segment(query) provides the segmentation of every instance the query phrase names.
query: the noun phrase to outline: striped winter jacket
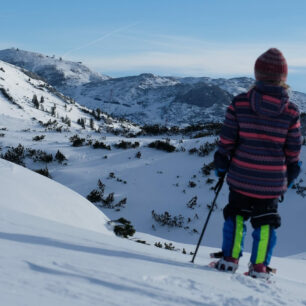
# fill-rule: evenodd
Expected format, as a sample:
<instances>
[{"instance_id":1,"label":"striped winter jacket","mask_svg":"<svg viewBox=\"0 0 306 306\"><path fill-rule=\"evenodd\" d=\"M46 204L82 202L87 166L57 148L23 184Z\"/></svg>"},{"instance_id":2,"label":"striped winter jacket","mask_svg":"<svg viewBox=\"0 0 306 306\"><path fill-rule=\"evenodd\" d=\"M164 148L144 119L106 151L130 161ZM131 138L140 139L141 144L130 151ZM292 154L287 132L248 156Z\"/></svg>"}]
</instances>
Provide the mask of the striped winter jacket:
<instances>
[{"instance_id":1,"label":"striped winter jacket","mask_svg":"<svg viewBox=\"0 0 306 306\"><path fill-rule=\"evenodd\" d=\"M225 165L229 165L227 181L231 189L247 196L258 198L276 198L283 194L287 188L287 168L298 163L301 146L301 137L299 116L299 112L297 106L289 101L287 92L283 87L269 86L258 81L255 87L248 92L235 97L227 110L225 120L221 132L218 150L215 155L215 166L221 168Z\"/></svg>"}]
</instances>

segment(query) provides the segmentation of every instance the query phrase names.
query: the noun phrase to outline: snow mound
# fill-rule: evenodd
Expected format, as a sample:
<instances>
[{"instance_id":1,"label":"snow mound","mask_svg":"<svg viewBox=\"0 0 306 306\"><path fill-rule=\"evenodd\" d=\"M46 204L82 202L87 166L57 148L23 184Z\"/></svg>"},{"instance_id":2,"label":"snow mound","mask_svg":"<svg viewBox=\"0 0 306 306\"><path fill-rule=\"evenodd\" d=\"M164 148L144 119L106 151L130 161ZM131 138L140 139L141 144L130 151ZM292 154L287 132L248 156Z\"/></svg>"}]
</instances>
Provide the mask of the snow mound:
<instances>
[{"instance_id":1,"label":"snow mound","mask_svg":"<svg viewBox=\"0 0 306 306\"><path fill-rule=\"evenodd\" d=\"M18 165L0 159L0 186L1 200L0 207L13 210L30 215L42 218L72 226L105 234L112 234L107 228L107 217L93 205L79 194L58 183Z\"/></svg>"}]
</instances>

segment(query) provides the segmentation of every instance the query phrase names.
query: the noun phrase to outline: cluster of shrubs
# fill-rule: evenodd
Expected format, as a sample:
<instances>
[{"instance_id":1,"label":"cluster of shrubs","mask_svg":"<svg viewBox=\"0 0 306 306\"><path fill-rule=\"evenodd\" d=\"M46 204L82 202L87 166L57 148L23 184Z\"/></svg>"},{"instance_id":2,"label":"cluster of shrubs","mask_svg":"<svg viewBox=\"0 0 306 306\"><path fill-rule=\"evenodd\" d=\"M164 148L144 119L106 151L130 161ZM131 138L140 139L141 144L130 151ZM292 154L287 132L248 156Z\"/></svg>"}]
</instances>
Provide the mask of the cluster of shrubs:
<instances>
[{"instance_id":1,"label":"cluster of shrubs","mask_svg":"<svg viewBox=\"0 0 306 306\"><path fill-rule=\"evenodd\" d=\"M296 189L296 193L302 196L303 198L306 197L306 186L301 186L301 184L303 181L301 178L298 183L297 181L297 183L293 185L293 188Z\"/></svg>"},{"instance_id":2,"label":"cluster of shrubs","mask_svg":"<svg viewBox=\"0 0 306 306\"><path fill-rule=\"evenodd\" d=\"M41 150L32 149L28 148L25 149L23 145L20 144L16 147L11 147L3 154L1 154L1 158L20 165L25 166L24 160L26 157L30 158L35 162L40 162L49 163L53 161L53 155ZM58 150L55 156L55 159L60 163L67 159L66 158L59 150Z\"/></svg>"},{"instance_id":3,"label":"cluster of shrubs","mask_svg":"<svg viewBox=\"0 0 306 306\"><path fill-rule=\"evenodd\" d=\"M212 123L190 125L183 128L180 128L176 126L169 127L160 125L159 124L151 125L145 125L141 128L142 130L141 134L144 135L171 135L180 134L187 135L192 133L202 131L206 131L201 133L199 133L194 136L192 136L196 138L209 136L213 135L217 135L221 132L222 124L220 123L216 123L212 122Z\"/></svg>"},{"instance_id":4,"label":"cluster of shrubs","mask_svg":"<svg viewBox=\"0 0 306 306\"><path fill-rule=\"evenodd\" d=\"M175 251L173 250L177 250L173 244L171 242L169 243L164 242L164 248L168 250ZM155 242L154 245L155 246L159 248L163 248L163 246L161 242Z\"/></svg>"},{"instance_id":5,"label":"cluster of shrubs","mask_svg":"<svg viewBox=\"0 0 306 306\"><path fill-rule=\"evenodd\" d=\"M209 176L211 172L214 168L214 163L212 162L208 164L205 164L204 162L203 168L202 166L201 170L203 174L203 175L208 176Z\"/></svg>"},{"instance_id":6,"label":"cluster of shrubs","mask_svg":"<svg viewBox=\"0 0 306 306\"><path fill-rule=\"evenodd\" d=\"M135 148L139 147L140 143L138 142L133 142L135 143L124 141L123 140L113 146L117 147L115 148L122 149L128 149Z\"/></svg>"},{"instance_id":7,"label":"cluster of shrubs","mask_svg":"<svg viewBox=\"0 0 306 306\"><path fill-rule=\"evenodd\" d=\"M155 149L164 151L169 152L174 152L176 149L176 147L172 145L168 142L166 141L162 141L158 140L153 142L148 145L149 148L155 148Z\"/></svg>"},{"instance_id":8,"label":"cluster of shrubs","mask_svg":"<svg viewBox=\"0 0 306 306\"><path fill-rule=\"evenodd\" d=\"M94 145L92 145L94 149L102 149L111 150L111 147L110 146L105 144L104 142L100 142L96 140L93 144Z\"/></svg>"},{"instance_id":9,"label":"cluster of shrubs","mask_svg":"<svg viewBox=\"0 0 306 306\"><path fill-rule=\"evenodd\" d=\"M118 183L119 182L120 182L124 184L127 184L127 181L120 178L116 177L114 172L110 172L108 178L111 179L116 179Z\"/></svg>"},{"instance_id":10,"label":"cluster of shrubs","mask_svg":"<svg viewBox=\"0 0 306 306\"><path fill-rule=\"evenodd\" d=\"M3 154L1 154L1 158L6 160L20 165L25 166L24 162L25 154L25 148L20 144L16 147L11 147Z\"/></svg>"},{"instance_id":11,"label":"cluster of shrubs","mask_svg":"<svg viewBox=\"0 0 306 306\"><path fill-rule=\"evenodd\" d=\"M189 154L197 154L202 157L209 155L209 154L215 150L218 143L216 140L215 142L211 143L207 142L203 144L198 148L192 148L189 150Z\"/></svg>"},{"instance_id":12,"label":"cluster of shrubs","mask_svg":"<svg viewBox=\"0 0 306 306\"><path fill-rule=\"evenodd\" d=\"M47 130L51 131L62 132L63 130L63 126L59 126L58 123L59 122L55 119L53 120L49 119L48 121L44 123L45 122L39 121L39 122L43 128L44 127Z\"/></svg>"},{"instance_id":13,"label":"cluster of shrubs","mask_svg":"<svg viewBox=\"0 0 306 306\"><path fill-rule=\"evenodd\" d=\"M35 172L40 174L49 178L52 178L47 167L44 168L35 170L34 170Z\"/></svg>"},{"instance_id":14,"label":"cluster of shrubs","mask_svg":"<svg viewBox=\"0 0 306 306\"><path fill-rule=\"evenodd\" d=\"M93 145L91 146L95 149L100 149L111 150L111 146L97 140L93 143L93 142L90 138L86 143L86 139L80 137L76 134L69 139L72 144L72 146L77 147L79 147L85 145ZM140 146L140 143L138 142L132 142L121 140L121 141L115 144L114 145L115 148L122 149L127 149L136 148Z\"/></svg>"},{"instance_id":15,"label":"cluster of shrubs","mask_svg":"<svg viewBox=\"0 0 306 306\"><path fill-rule=\"evenodd\" d=\"M108 196L104 197L105 188L105 184L102 183L100 179L98 181L98 187L97 189L93 189L87 196L87 198L90 202L94 203L98 206L105 208L115 209L117 211L121 210L119 209L125 206L127 202L127 198L124 198L118 202L119 203L114 204L114 193L110 193Z\"/></svg>"},{"instance_id":16,"label":"cluster of shrubs","mask_svg":"<svg viewBox=\"0 0 306 306\"><path fill-rule=\"evenodd\" d=\"M77 147L83 146L84 142L85 142L85 138L80 138L77 134L69 138L70 142L72 142L72 146Z\"/></svg>"},{"instance_id":17,"label":"cluster of shrubs","mask_svg":"<svg viewBox=\"0 0 306 306\"><path fill-rule=\"evenodd\" d=\"M159 224L163 226L168 225L166 226L173 227L183 227L184 223L184 217L181 215L175 216L171 216L169 212L165 211L164 213L159 214L152 210L152 216L155 221Z\"/></svg>"}]
</instances>

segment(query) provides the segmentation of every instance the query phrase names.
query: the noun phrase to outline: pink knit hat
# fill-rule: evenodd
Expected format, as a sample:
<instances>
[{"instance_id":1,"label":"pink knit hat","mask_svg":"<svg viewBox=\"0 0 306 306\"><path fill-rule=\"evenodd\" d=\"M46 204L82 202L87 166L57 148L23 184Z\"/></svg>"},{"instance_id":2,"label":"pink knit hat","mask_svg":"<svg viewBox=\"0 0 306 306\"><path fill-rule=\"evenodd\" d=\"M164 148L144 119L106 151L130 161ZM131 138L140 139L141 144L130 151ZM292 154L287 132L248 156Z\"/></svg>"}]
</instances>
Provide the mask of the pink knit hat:
<instances>
[{"instance_id":1,"label":"pink knit hat","mask_svg":"<svg viewBox=\"0 0 306 306\"><path fill-rule=\"evenodd\" d=\"M275 82L286 81L288 72L288 68L286 60L282 53L278 49L274 48L271 48L256 59L254 70L256 80L263 81L271 81Z\"/></svg>"}]
</instances>

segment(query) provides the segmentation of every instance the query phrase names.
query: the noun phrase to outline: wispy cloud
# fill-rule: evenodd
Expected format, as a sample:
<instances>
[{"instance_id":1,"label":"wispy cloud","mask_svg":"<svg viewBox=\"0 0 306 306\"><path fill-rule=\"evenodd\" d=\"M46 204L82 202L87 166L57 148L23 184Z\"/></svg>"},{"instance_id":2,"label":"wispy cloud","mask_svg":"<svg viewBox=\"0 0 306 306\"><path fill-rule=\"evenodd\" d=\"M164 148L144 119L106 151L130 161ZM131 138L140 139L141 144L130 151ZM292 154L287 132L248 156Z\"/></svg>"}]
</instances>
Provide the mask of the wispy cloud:
<instances>
[{"instance_id":1,"label":"wispy cloud","mask_svg":"<svg viewBox=\"0 0 306 306\"><path fill-rule=\"evenodd\" d=\"M63 54L62 56L66 56L74 52L91 46L100 42L105 39L110 37L115 34L126 30L130 28L134 27L140 23L138 22L122 27L121 27L109 32L98 38L80 46L76 48L70 50Z\"/></svg>"},{"instance_id":2,"label":"wispy cloud","mask_svg":"<svg viewBox=\"0 0 306 306\"><path fill-rule=\"evenodd\" d=\"M134 52L125 53L107 54L88 58L83 61L93 69L108 73L131 72L139 73L144 72L151 72L163 74L192 75L197 76L201 75L214 76L253 75L253 68L256 58L270 47L277 47L283 52L289 64L290 71L294 71L294 69L306 67L306 44L300 43L287 43L272 41L268 43L264 42L256 43L223 43L186 37L159 35L144 36L137 34L119 34L132 44L135 44ZM146 45L146 50L142 51L136 50L139 44Z\"/></svg>"}]
</instances>

